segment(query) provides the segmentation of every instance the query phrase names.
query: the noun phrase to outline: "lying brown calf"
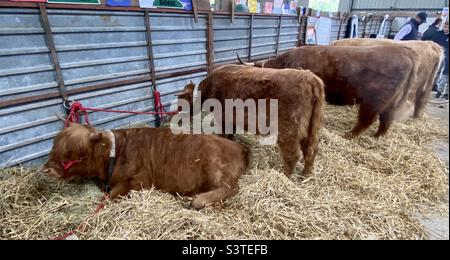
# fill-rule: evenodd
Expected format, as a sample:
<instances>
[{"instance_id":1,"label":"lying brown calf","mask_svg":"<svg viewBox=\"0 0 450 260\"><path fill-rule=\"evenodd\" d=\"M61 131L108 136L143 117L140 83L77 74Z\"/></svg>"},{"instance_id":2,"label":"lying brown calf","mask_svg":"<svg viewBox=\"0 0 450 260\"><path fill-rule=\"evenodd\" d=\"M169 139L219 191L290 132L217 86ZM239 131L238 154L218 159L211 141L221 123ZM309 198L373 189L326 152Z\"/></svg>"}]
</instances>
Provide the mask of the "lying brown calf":
<instances>
[{"instance_id":1,"label":"lying brown calf","mask_svg":"<svg viewBox=\"0 0 450 260\"><path fill-rule=\"evenodd\" d=\"M69 179L73 177L97 177L111 187L111 198L126 194L131 190L136 190L153 187L171 193L177 193L190 196L196 195L192 203L193 207L197 209L203 208L207 204L225 199L235 194L238 189L238 178L246 171L249 161L249 151L244 146L216 136L196 135L173 135L169 129L163 128L154 129L150 128L131 129L107 131L99 131L92 127L78 124L71 124L56 136L48 161L42 170L51 176L63 179ZM115 163L110 166L110 161Z\"/></svg>"}]
</instances>

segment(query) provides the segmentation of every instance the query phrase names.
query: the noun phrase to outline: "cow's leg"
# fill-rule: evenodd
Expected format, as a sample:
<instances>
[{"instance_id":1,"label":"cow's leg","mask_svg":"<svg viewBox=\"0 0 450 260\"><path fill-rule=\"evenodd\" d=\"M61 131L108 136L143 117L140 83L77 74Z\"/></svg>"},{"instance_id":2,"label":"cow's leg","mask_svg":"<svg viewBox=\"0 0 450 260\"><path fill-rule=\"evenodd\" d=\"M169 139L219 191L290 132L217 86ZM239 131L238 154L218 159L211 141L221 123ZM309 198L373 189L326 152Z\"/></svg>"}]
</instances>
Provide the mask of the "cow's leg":
<instances>
[{"instance_id":1,"label":"cow's leg","mask_svg":"<svg viewBox=\"0 0 450 260\"><path fill-rule=\"evenodd\" d=\"M416 101L414 113L413 118L420 118L423 113L430 98L429 96L432 90L434 85L438 82L439 75L442 70L442 64L437 64L432 72L432 74L433 78L429 78L425 83L426 87L425 89L421 88L418 89L416 95Z\"/></svg>"},{"instance_id":2,"label":"cow's leg","mask_svg":"<svg viewBox=\"0 0 450 260\"><path fill-rule=\"evenodd\" d=\"M111 199L115 199L119 196L123 196L127 195L130 190L129 186L124 183L119 183L111 187L111 190L110 195Z\"/></svg>"},{"instance_id":3,"label":"cow's leg","mask_svg":"<svg viewBox=\"0 0 450 260\"><path fill-rule=\"evenodd\" d=\"M350 139L352 139L358 137L361 133L369 128L374 122L377 116L377 113L375 108L370 106L370 105L365 104L361 104L360 108L359 109L358 121L357 123L351 131L345 134L345 138Z\"/></svg>"},{"instance_id":4,"label":"cow's leg","mask_svg":"<svg viewBox=\"0 0 450 260\"><path fill-rule=\"evenodd\" d=\"M392 109L388 109L380 115L380 123L379 128L377 132L374 136L376 138L378 138L384 136L388 131L394 120L394 113Z\"/></svg>"},{"instance_id":5,"label":"cow's leg","mask_svg":"<svg viewBox=\"0 0 450 260\"><path fill-rule=\"evenodd\" d=\"M205 207L205 205L212 203L221 201L226 199L236 194L238 190L238 186L237 183L235 184L225 184L225 185L213 190L203 193L199 194L194 198L192 203L192 207L196 209L201 209Z\"/></svg>"},{"instance_id":6,"label":"cow's leg","mask_svg":"<svg viewBox=\"0 0 450 260\"><path fill-rule=\"evenodd\" d=\"M304 156L305 164L302 174L303 176L307 177L313 175L314 163L315 158L318 151L318 141L314 140L303 139L300 143L301 144L301 148Z\"/></svg>"},{"instance_id":7,"label":"cow's leg","mask_svg":"<svg viewBox=\"0 0 450 260\"><path fill-rule=\"evenodd\" d=\"M279 136L278 139L278 144L284 163L284 172L287 177L290 177L293 173L295 169L297 163L300 157L300 144L298 136L291 136L290 138Z\"/></svg>"}]
</instances>

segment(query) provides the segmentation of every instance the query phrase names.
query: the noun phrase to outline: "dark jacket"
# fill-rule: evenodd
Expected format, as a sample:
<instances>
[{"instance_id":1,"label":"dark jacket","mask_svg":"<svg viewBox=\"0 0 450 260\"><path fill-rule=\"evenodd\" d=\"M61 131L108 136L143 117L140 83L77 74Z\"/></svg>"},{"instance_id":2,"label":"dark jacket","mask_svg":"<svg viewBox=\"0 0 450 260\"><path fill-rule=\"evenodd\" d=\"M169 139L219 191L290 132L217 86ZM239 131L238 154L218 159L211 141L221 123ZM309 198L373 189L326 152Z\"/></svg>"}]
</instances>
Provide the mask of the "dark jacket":
<instances>
[{"instance_id":1,"label":"dark jacket","mask_svg":"<svg viewBox=\"0 0 450 260\"><path fill-rule=\"evenodd\" d=\"M423 34L422 40L425 41L431 41L434 36L434 34L438 33L439 32L439 28L435 27L437 26L431 25L430 25L428 30Z\"/></svg>"},{"instance_id":2,"label":"dark jacket","mask_svg":"<svg viewBox=\"0 0 450 260\"><path fill-rule=\"evenodd\" d=\"M419 27L420 25L413 17L409 22L404 25L405 26L409 24L412 28L412 31L402 39L402 41L406 41L417 40L419 39Z\"/></svg>"},{"instance_id":3,"label":"dark jacket","mask_svg":"<svg viewBox=\"0 0 450 260\"><path fill-rule=\"evenodd\" d=\"M449 35L444 33L443 31L437 31L439 32L435 33L432 39L432 41L438 44L445 49L445 66L443 74L445 75L449 75Z\"/></svg>"}]
</instances>

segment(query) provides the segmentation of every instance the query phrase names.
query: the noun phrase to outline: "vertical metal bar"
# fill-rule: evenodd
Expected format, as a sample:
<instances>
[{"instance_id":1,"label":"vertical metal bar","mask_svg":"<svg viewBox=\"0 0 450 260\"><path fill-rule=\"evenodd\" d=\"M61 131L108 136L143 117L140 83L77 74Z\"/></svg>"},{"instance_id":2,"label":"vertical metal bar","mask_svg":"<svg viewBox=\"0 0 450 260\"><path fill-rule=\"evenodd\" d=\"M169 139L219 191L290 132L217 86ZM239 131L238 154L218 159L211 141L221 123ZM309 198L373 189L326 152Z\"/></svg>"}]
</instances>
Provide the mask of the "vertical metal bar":
<instances>
[{"instance_id":1,"label":"vertical metal bar","mask_svg":"<svg viewBox=\"0 0 450 260\"><path fill-rule=\"evenodd\" d=\"M302 9L298 8L299 12L298 13L299 17L298 18L299 28L298 28L297 45L296 45L297 47L301 46L302 37L301 33L302 35L302 26L304 17L303 16L301 12L301 10Z\"/></svg>"},{"instance_id":2,"label":"vertical metal bar","mask_svg":"<svg viewBox=\"0 0 450 260\"><path fill-rule=\"evenodd\" d=\"M234 25L235 21L235 1L230 1L232 2L231 9L231 23L233 23Z\"/></svg>"},{"instance_id":3,"label":"vertical metal bar","mask_svg":"<svg viewBox=\"0 0 450 260\"><path fill-rule=\"evenodd\" d=\"M282 27L282 15L279 16L279 21L277 35L276 50L275 54L278 55L279 49L280 36Z\"/></svg>"},{"instance_id":4,"label":"vertical metal bar","mask_svg":"<svg viewBox=\"0 0 450 260\"><path fill-rule=\"evenodd\" d=\"M373 17L374 19L373 15L370 20L369 33L369 37L370 39L370 35L372 31L373 25Z\"/></svg>"},{"instance_id":5,"label":"vertical metal bar","mask_svg":"<svg viewBox=\"0 0 450 260\"><path fill-rule=\"evenodd\" d=\"M248 60L250 61L252 58L252 50L253 34L253 26L254 16L253 12L250 16L250 24L249 39L249 43Z\"/></svg>"},{"instance_id":6,"label":"vertical metal bar","mask_svg":"<svg viewBox=\"0 0 450 260\"><path fill-rule=\"evenodd\" d=\"M307 15L306 14L303 18L302 27L303 25L303 31L301 37L302 37L302 41L305 45L306 43L307 27L308 23L308 19L309 19Z\"/></svg>"},{"instance_id":7,"label":"vertical metal bar","mask_svg":"<svg viewBox=\"0 0 450 260\"><path fill-rule=\"evenodd\" d=\"M147 60L150 73L153 91L156 91L157 89L156 77L154 61L153 49L151 31L151 27L149 11L148 9L145 9L144 16L146 30L147 50L148 59ZM155 126L158 127L161 125L161 119L159 115L155 115ZM157 109L155 99L154 102L154 106L155 110Z\"/></svg>"},{"instance_id":8,"label":"vertical metal bar","mask_svg":"<svg viewBox=\"0 0 450 260\"><path fill-rule=\"evenodd\" d=\"M387 34L388 39L389 39L393 30L394 21L396 18L397 17L392 17L394 18L390 19L391 23L389 27L388 36Z\"/></svg>"},{"instance_id":9,"label":"vertical metal bar","mask_svg":"<svg viewBox=\"0 0 450 260\"><path fill-rule=\"evenodd\" d=\"M214 68L214 48L213 43L214 41L213 36L214 38L213 27L213 19L214 19L212 11L209 11L208 13L207 26L207 30L206 34L207 38L207 51L206 56L207 54L207 59L208 73L212 72Z\"/></svg>"},{"instance_id":10,"label":"vertical metal bar","mask_svg":"<svg viewBox=\"0 0 450 260\"><path fill-rule=\"evenodd\" d=\"M367 26L368 22L373 18L370 16L369 17L368 16L366 20L365 18L363 29L362 38L366 38L366 34Z\"/></svg>"},{"instance_id":11,"label":"vertical metal bar","mask_svg":"<svg viewBox=\"0 0 450 260\"><path fill-rule=\"evenodd\" d=\"M41 23L45 33L47 43L50 50L53 66L56 74L56 78L58 85L59 91L61 95L64 100L67 100L68 97L66 92L65 85L62 73L60 64L55 45L51 28L49 22L48 16L45 5L44 3L39 3L40 14L41 18Z\"/></svg>"},{"instance_id":12,"label":"vertical metal bar","mask_svg":"<svg viewBox=\"0 0 450 260\"><path fill-rule=\"evenodd\" d=\"M341 36L342 29L342 25L345 19L346 19L346 14L343 18L341 13L339 16L339 27L337 40L340 40Z\"/></svg>"}]
</instances>

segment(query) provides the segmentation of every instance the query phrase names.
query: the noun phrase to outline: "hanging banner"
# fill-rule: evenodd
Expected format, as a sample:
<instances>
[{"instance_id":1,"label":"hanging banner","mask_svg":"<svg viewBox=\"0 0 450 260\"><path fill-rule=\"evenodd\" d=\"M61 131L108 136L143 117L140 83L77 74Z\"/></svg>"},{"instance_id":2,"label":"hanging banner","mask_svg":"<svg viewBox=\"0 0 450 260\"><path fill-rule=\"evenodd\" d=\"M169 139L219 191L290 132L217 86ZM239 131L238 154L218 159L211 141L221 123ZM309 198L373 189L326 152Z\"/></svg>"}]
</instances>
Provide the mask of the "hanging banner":
<instances>
[{"instance_id":1,"label":"hanging banner","mask_svg":"<svg viewBox=\"0 0 450 260\"><path fill-rule=\"evenodd\" d=\"M188 11L192 10L192 5L191 0L139 0L139 4L141 8L164 8L181 9L188 10Z\"/></svg>"},{"instance_id":2,"label":"hanging banner","mask_svg":"<svg viewBox=\"0 0 450 260\"><path fill-rule=\"evenodd\" d=\"M311 45L329 45L330 43L332 23L332 19L325 17L309 17L308 19L306 35L306 44Z\"/></svg>"},{"instance_id":3,"label":"hanging banner","mask_svg":"<svg viewBox=\"0 0 450 260\"><path fill-rule=\"evenodd\" d=\"M313 17L309 17L307 22L306 35L305 43L308 45L313 45L317 44L316 23L317 25L319 18Z\"/></svg>"},{"instance_id":4,"label":"hanging banner","mask_svg":"<svg viewBox=\"0 0 450 260\"><path fill-rule=\"evenodd\" d=\"M99 0L48 0L48 3L58 3L69 4L93 4L97 5L101 3L100 2Z\"/></svg>"},{"instance_id":5,"label":"hanging banner","mask_svg":"<svg viewBox=\"0 0 450 260\"><path fill-rule=\"evenodd\" d=\"M283 6L282 7L283 3L283 0L274 0L273 5L273 10L272 12L276 14L282 14L283 12L283 8L282 10Z\"/></svg>"},{"instance_id":6,"label":"hanging banner","mask_svg":"<svg viewBox=\"0 0 450 260\"><path fill-rule=\"evenodd\" d=\"M297 14L297 12L298 0L291 0L290 3L290 14Z\"/></svg>"},{"instance_id":7,"label":"hanging banner","mask_svg":"<svg viewBox=\"0 0 450 260\"><path fill-rule=\"evenodd\" d=\"M272 12L273 6L273 2L265 2L264 7L264 13L267 14L271 14Z\"/></svg>"},{"instance_id":8,"label":"hanging banner","mask_svg":"<svg viewBox=\"0 0 450 260\"><path fill-rule=\"evenodd\" d=\"M47 0L11 0L9 1L16 2L47 2Z\"/></svg>"},{"instance_id":9,"label":"hanging banner","mask_svg":"<svg viewBox=\"0 0 450 260\"><path fill-rule=\"evenodd\" d=\"M252 13L257 13L258 9L257 11L258 8L257 7L258 5L257 0L248 0L249 12Z\"/></svg>"},{"instance_id":10,"label":"hanging banner","mask_svg":"<svg viewBox=\"0 0 450 260\"><path fill-rule=\"evenodd\" d=\"M124 7L128 7L132 6L132 0L106 0L106 5L109 6Z\"/></svg>"}]
</instances>

